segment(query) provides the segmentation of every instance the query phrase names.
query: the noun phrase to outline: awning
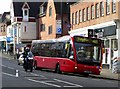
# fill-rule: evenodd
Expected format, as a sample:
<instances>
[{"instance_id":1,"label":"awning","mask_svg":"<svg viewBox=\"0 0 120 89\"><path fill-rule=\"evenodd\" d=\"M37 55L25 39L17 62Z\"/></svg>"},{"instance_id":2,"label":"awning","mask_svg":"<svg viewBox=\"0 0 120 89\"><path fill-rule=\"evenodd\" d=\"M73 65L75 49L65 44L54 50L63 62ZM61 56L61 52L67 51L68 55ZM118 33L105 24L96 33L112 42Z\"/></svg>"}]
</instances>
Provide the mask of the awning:
<instances>
[{"instance_id":1,"label":"awning","mask_svg":"<svg viewBox=\"0 0 120 89\"><path fill-rule=\"evenodd\" d=\"M6 41L6 36L0 36L0 41Z\"/></svg>"},{"instance_id":2,"label":"awning","mask_svg":"<svg viewBox=\"0 0 120 89\"><path fill-rule=\"evenodd\" d=\"M76 35L80 34L78 35L83 34L88 35L88 29L97 29L110 26L116 25L114 21L111 21L103 23L90 26L82 28L75 29L71 31L69 31L69 34L72 35Z\"/></svg>"}]
</instances>

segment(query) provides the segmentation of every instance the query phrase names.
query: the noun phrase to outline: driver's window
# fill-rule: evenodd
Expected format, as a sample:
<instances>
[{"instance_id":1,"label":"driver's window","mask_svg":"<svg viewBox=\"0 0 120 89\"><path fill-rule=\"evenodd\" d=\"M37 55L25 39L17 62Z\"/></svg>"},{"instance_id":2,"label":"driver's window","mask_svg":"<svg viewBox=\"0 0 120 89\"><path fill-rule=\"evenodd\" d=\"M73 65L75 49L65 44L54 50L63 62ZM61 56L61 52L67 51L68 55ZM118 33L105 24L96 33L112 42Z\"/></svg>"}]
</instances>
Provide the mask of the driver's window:
<instances>
[{"instance_id":1,"label":"driver's window","mask_svg":"<svg viewBox=\"0 0 120 89\"><path fill-rule=\"evenodd\" d=\"M86 54L85 47L81 46L77 52L79 59L83 59L86 58L87 55Z\"/></svg>"}]
</instances>

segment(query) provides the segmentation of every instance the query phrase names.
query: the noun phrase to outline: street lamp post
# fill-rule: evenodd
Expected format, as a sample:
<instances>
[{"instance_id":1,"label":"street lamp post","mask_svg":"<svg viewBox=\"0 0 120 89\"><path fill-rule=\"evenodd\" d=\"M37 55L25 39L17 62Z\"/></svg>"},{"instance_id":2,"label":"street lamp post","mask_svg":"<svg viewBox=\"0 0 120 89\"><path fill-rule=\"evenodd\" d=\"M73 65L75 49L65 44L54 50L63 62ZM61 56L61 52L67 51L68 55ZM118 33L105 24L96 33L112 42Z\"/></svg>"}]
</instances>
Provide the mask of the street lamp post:
<instances>
[{"instance_id":1,"label":"street lamp post","mask_svg":"<svg viewBox=\"0 0 120 89\"><path fill-rule=\"evenodd\" d=\"M15 44L16 46L15 37L15 25L12 25L13 33L13 53L15 56Z\"/></svg>"},{"instance_id":2,"label":"street lamp post","mask_svg":"<svg viewBox=\"0 0 120 89\"><path fill-rule=\"evenodd\" d=\"M17 23L17 41L16 42L18 47L19 45L19 23ZM19 49L17 47L17 55L19 53Z\"/></svg>"},{"instance_id":3,"label":"street lamp post","mask_svg":"<svg viewBox=\"0 0 120 89\"><path fill-rule=\"evenodd\" d=\"M63 4L62 6L62 0L61 1L61 37L63 34L63 9L62 11L63 7L62 9Z\"/></svg>"}]
</instances>

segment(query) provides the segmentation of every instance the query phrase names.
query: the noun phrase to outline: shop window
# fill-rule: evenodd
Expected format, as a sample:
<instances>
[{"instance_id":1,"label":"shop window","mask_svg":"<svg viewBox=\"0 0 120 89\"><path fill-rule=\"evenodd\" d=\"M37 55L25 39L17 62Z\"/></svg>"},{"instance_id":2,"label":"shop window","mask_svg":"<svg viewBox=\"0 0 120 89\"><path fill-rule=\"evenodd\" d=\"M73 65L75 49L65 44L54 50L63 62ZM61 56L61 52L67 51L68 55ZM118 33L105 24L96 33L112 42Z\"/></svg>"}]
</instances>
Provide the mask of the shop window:
<instances>
[{"instance_id":1,"label":"shop window","mask_svg":"<svg viewBox=\"0 0 120 89\"><path fill-rule=\"evenodd\" d=\"M111 46L113 50L117 50L118 48L118 40L116 39L112 39L111 44Z\"/></svg>"},{"instance_id":2,"label":"shop window","mask_svg":"<svg viewBox=\"0 0 120 89\"><path fill-rule=\"evenodd\" d=\"M106 40L105 41L105 48L109 48L109 39L108 39Z\"/></svg>"}]
</instances>

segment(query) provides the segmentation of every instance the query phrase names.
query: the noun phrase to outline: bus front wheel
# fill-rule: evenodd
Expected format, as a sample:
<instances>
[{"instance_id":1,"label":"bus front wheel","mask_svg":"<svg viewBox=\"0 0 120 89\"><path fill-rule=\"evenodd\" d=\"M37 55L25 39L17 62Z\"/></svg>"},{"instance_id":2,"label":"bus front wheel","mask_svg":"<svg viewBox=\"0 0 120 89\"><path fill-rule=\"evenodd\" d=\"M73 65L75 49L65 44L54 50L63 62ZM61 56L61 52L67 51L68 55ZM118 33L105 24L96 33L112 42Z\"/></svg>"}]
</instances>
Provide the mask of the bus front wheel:
<instances>
[{"instance_id":1,"label":"bus front wheel","mask_svg":"<svg viewBox=\"0 0 120 89\"><path fill-rule=\"evenodd\" d=\"M56 68L55 72L59 74L61 73L60 69L60 65L58 64L56 67Z\"/></svg>"}]
</instances>

